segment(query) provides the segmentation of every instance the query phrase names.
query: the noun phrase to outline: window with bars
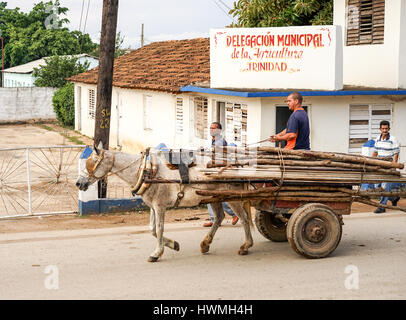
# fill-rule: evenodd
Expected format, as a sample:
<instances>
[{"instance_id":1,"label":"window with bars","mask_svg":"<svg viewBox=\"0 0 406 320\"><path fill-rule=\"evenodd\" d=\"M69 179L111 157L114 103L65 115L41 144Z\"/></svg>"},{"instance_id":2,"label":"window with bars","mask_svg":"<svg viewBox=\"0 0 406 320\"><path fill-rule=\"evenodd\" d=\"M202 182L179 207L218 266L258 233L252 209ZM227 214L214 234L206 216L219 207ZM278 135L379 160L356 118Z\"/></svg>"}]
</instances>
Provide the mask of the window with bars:
<instances>
[{"instance_id":1,"label":"window with bars","mask_svg":"<svg viewBox=\"0 0 406 320\"><path fill-rule=\"evenodd\" d=\"M183 134L184 127L183 120L184 122L183 113L183 98L179 98L179 96L176 100L175 111L175 130L176 134L181 135Z\"/></svg>"},{"instance_id":2,"label":"window with bars","mask_svg":"<svg viewBox=\"0 0 406 320\"><path fill-rule=\"evenodd\" d=\"M88 92L88 115L89 119L95 120L95 104L96 106L95 97L95 90L93 89L89 89Z\"/></svg>"},{"instance_id":3,"label":"window with bars","mask_svg":"<svg viewBox=\"0 0 406 320\"><path fill-rule=\"evenodd\" d=\"M346 46L368 44L384 44L384 32L385 0L347 0L346 34Z\"/></svg>"},{"instance_id":4,"label":"window with bars","mask_svg":"<svg viewBox=\"0 0 406 320\"><path fill-rule=\"evenodd\" d=\"M194 124L195 132L195 136L198 138L203 139L207 139L208 137L208 99L204 97L194 97L193 102L194 100L194 118L195 126Z\"/></svg>"},{"instance_id":5,"label":"window with bars","mask_svg":"<svg viewBox=\"0 0 406 320\"><path fill-rule=\"evenodd\" d=\"M239 146L247 143L247 118L248 114L247 109L247 105L243 104L233 103L226 102L225 123L225 137L228 143L234 143Z\"/></svg>"},{"instance_id":6,"label":"window with bars","mask_svg":"<svg viewBox=\"0 0 406 320\"><path fill-rule=\"evenodd\" d=\"M374 139L380 134L379 125L382 120L392 121L392 104L364 104L362 105L350 105L349 146L349 153L356 153L360 154L362 150L362 146L369 140Z\"/></svg>"}]
</instances>

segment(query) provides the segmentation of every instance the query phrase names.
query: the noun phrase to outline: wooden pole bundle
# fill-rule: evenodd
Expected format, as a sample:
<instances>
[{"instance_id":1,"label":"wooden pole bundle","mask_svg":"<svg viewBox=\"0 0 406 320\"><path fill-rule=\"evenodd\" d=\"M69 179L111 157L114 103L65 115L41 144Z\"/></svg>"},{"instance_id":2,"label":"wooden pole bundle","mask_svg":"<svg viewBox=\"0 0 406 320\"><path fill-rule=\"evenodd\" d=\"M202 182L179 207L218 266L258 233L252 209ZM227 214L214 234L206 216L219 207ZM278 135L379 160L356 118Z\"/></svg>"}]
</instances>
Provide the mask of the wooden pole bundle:
<instances>
[{"instance_id":1,"label":"wooden pole bundle","mask_svg":"<svg viewBox=\"0 0 406 320\"><path fill-rule=\"evenodd\" d=\"M262 154L266 153L275 154L279 154L283 156L288 155L299 156L305 159L323 159L332 160L340 162L357 163L359 164L376 166L384 168L392 168L403 169L404 167L403 163L398 163L387 161L382 160L375 158L356 155L316 151L304 150L291 150L272 147L243 148L233 147L226 147L216 146L213 151L215 153L231 154L235 153L240 154L244 154L245 151L249 154Z\"/></svg>"},{"instance_id":2,"label":"wooden pole bundle","mask_svg":"<svg viewBox=\"0 0 406 320\"><path fill-rule=\"evenodd\" d=\"M272 182L274 186L248 190L197 190L196 194L207 197L202 203L229 201L264 200L277 200L307 202L360 202L379 207L398 208L391 206L384 206L370 199L383 196L400 197L406 197L406 192L402 191L388 192L375 190L368 191L355 190L347 186L360 186L365 183L372 183L391 182L406 183L406 176L397 170L405 168L403 164L375 158L349 154L301 150L289 150L272 147L258 147L254 148L228 147L216 146L212 151L205 151L204 155L212 159L207 164L205 169L200 169L208 180L218 183L224 183L262 181ZM294 184L288 186L287 183Z\"/></svg>"}]
</instances>

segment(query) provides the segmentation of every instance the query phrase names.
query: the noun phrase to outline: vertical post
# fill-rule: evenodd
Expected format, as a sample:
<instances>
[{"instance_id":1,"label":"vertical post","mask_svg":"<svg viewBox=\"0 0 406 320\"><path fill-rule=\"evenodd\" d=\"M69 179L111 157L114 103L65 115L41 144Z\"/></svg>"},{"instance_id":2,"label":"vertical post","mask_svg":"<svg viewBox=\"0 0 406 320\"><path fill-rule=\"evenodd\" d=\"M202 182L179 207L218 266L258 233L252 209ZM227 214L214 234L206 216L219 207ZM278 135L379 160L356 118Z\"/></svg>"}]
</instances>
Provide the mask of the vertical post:
<instances>
[{"instance_id":1,"label":"vertical post","mask_svg":"<svg viewBox=\"0 0 406 320\"><path fill-rule=\"evenodd\" d=\"M110 120L111 108L114 59L116 33L118 10L118 0L103 0L103 7L100 44L99 64L97 93L96 118L94 140L95 146L98 146L101 141L104 149L109 149ZM99 198L106 198L107 188L107 181L99 181Z\"/></svg>"},{"instance_id":2,"label":"vertical post","mask_svg":"<svg viewBox=\"0 0 406 320\"><path fill-rule=\"evenodd\" d=\"M31 188L30 169L30 149L28 148L26 148L26 159L27 177L27 182L28 200L28 214L31 215L32 215L32 203L31 192Z\"/></svg>"},{"instance_id":3,"label":"vertical post","mask_svg":"<svg viewBox=\"0 0 406 320\"><path fill-rule=\"evenodd\" d=\"M3 46L3 37L1 37L1 47L2 63L2 73L1 82L1 86L4 87L4 61Z\"/></svg>"},{"instance_id":4,"label":"vertical post","mask_svg":"<svg viewBox=\"0 0 406 320\"><path fill-rule=\"evenodd\" d=\"M144 24L142 24L141 29L141 47L145 46L144 45Z\"/></svg>"}]
</instances>

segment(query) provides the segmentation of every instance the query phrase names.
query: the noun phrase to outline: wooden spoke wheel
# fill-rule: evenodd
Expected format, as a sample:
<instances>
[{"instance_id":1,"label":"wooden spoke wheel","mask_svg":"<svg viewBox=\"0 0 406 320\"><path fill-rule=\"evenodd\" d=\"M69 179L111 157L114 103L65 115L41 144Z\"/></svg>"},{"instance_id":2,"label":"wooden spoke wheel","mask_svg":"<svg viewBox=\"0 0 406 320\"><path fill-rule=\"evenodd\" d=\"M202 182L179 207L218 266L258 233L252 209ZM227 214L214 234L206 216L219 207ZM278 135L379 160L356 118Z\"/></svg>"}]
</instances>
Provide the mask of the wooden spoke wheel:
<instances>
[{"instance_id":1,"label":"wooden spoke wheel","mask_svg":"<svg viewBox=\"0 0 406 320\"><path fill-rule=\"evenodd\" d=\"M260 233L266 238L272 241L277 242L283 242L287 241L287 235L286 233L287 223L286 223L275 217L275 215L271 213L259 210L256 210L255 223Z\"/></svg>"},{"instance_id":2,"label":"wooden spoke wheel","mask_svg":"<svg viewBox=\"0 0 406 320\"><path fill-rule=\"evenodd\" d=\"M294 211L288 222L287 231L288 240L294 251L308 258L322 258L327 256L335 250L341 240L342 232L342 228L339 217L326 205L317 203L311 203L300 207Z\"/></svg>"}]
</instances>

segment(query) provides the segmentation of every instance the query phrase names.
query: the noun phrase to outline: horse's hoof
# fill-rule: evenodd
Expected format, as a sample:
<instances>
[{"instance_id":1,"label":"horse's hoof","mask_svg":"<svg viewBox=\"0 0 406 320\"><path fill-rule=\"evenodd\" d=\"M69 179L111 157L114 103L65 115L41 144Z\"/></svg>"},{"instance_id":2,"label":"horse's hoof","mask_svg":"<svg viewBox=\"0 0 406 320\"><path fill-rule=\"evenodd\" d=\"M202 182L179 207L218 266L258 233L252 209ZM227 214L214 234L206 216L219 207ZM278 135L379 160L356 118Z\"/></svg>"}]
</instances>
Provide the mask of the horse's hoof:
<instances>
[{"instance_id":1,"label":"horse's hoof","mask_svg":"<svg viewBox=\"0 0 406 320\"><path fill-rule=\"evenodd\" d=\"M200 248L201 253L206 253L208 252L210 247L203 243L201 243L200 246L201 250Z\"/></svg>"},{"instance_id":2,"label":"horse's hoof","mask_svg":"<svg viewBox=\"0 0 406 320\"><path fill-rule=\"evenodd\" d=\"M158 257L154 257L150 256L148 259L148 262L156 262L158 259Z\"/></svg>"},{"instance_id":3,"label":"horse's hoof","mask_svg":"<svg viewBox=\"0 0 406 320\"><path fill-rule=\"evenodd\" d=\"M179 251L180 250L180 246L178 242L176 241L174 241L174 249L175 251Z\"/></svg>"},{"instance_id":4,"label":"horse's hoof","mask_svg":"<svg viewBox=\"0 0 406 320\"><path fill-rule=\"evenodd\" d=\"M247 255L248 254L248 250L244 249L240 249L238 252L239 255Z\"/></svg>"}]
</instances>

